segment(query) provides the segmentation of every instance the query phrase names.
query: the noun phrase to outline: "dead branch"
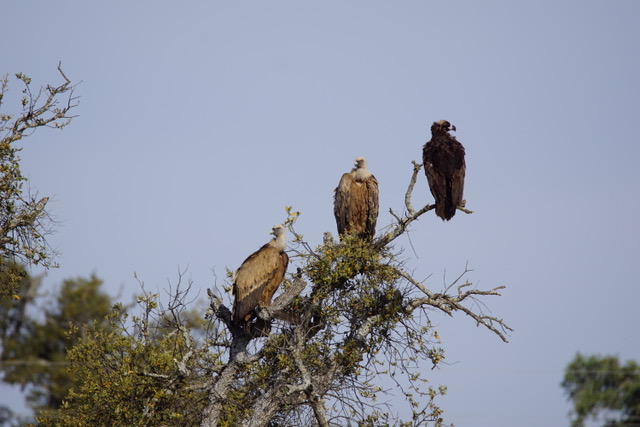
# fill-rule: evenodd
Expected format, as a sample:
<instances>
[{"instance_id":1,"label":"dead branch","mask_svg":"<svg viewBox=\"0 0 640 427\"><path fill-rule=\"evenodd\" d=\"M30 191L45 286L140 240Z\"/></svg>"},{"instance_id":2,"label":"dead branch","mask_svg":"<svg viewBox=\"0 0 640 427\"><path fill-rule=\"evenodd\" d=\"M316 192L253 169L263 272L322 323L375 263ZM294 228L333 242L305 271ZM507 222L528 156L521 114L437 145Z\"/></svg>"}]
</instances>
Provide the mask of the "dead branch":
<instances>
[{"instance_id":1,"label":"dead branch","mask_svg":"<svg viewBox=\"0 0 640 427\"><path fill-rule=\"evenodd\" d=\"M427 204L416 212L412 204L412 195L418 176L419 172L423 165L412 160L413 170L407 190L405 194L405 205L406 213L402 216L398 215L391 208L389 211L396 221L389 232L374 239L373 246L379 250L383 248L398 237L404 233L409 225L425 213L431 210L435 209L435 205ZM468 214L474 213L462 206L456 208Z\"/></svg>"},{"instance_id":2,"label":"dead branch","mask_svg":"<svg viewBox=\"0 0 640 427\"><path fill-rule=\"evenodd\" d=\"M229 392L237 374L243 365L253 363L262 357L263 352L259 351L252 355L248 354L247 349L249 342L256 336L252 333L248 334L232 322L232 313L223 303L221 299L208 288L207 293L210 300L210 305L213 315L224 323L232 335L232 339L229 362L222 370L209 389L209 403L205 409L201 423L202 427L216 426L221 414ZM306 284L301 277L301 272L298 272L293 281L285 283L285 291L275 299L269 308L270 311L281 310L296 296L303 290ZM271 408L268 413L272 413Z\"/></svg>"},{"instance_id":3,"label":"dead branch","mask_svg":"<svg viewBox=\"0 0 640 427\"><path fill-rule=\"evenodd\" d=\"M304 290L307 284L302 278L302 271L298 269L294 278L293 282L288 281L290 280L285 280L283 288L284 288L284 292L283 292L274 300L269 308L273 311L280 310L284 309L290 302Z\"/></svg>"},{"instance_id":4,"label":"dead branch","mask_svg":"<svg viewBox=\"0 0 640 427\"><path fill-rule=\"evenodd\" d=\"M301 391L304 392L318 422L318 426L325 427L329 426L326 414L326 409L324 405L324 400L313 384L311 375L303 361L301 356L301 352L306 343L303 332L303 328L297 328L294 332L294 347L292 354L295 365L301 373L302 383L295 388L291 388L289 392Z\"/></svg>"},{"instance_id":5,"label":"dead branch","mask_svg":"<svg viewBox=\"0 0 640 427\"><path fill-rule=\"evenodd\" d=\"M435 208L435 205L426 205L416 212L411 202L413 189L417 181L418 174L422 166L422 165L412 160L413 170L407 190L405 194L405 204L406 212L402 217L390 209L391 215L396 219L396 223L389 232L374 239L373 246L378 250L383 248L396 238L404 233L411 222L418 219L423 214Z\"/></svg>"},{"instance_id":6,"label":"dead branch","mask_svg":"<svg viewBox=\"0 0 640 427\"><path fill-rule=\"evenodd\" d=\"M25 90L29 95L25 113L16 120L11 128L11 133L7 138L7 142L11 143L22 138L26 131L35 129L43 126L61 129L68 125L75 116L67 114L71 109L79 105L78 101L79 97L74 96L74 91L77 85L72 85L71 82L62 70L60 62L57 68L65 82L57 87L49 85L46 88L46 98L42 104L37 105L43 90L41 88L37 96L32 96L29 85L25 82L26 88ZM59 103L58 96L69 92L65 106L58 107ZM63 120L58 123L57 120Z\"/></svg>"},{"instance_id":7,"label":"dead branch","mask_svg":"<svg viewBox=\"0 0 640 427\"><path fill-rule=\"evenodd\" d=\"M465 283L457 287L457 295L449 295L445 293L435 293L427 289L425 285L414 278L407 272L397 268L397 272L406 280L412 284L423 293L427 297L416 298L410 299L406 304L404 309L408 312L412 312L417 309L422 307L429 306L437 309L451 316L456 311L461 311L476 321L476 325L482 325L493 332L501 338L504 342L509 342L505 335L509 332L514 331L501 319L481 313L476 313L462 304L466 300L471 300L475 301L475 296L502 296L498 291L505 289L505 286L499 286L489 290L483 290L473 289L465 291L463 290L473 284ZM450 284L445 291L451 288ZM461 276L456 279L455 284ZM463 275L469 271L467 269Z\"/></svg>"},{"instance_id":8,"label":"dead branch","mask_svg":"<svg viewBox=\"0 0 640 427\"><path fill-rule=\"evenodd\" d=\"M418 174L422 166L422 165L412 160L413 168L413 172L407 190L405 194L405 205L409 214L410 215L414 215L415 211L412 205L411 200L413 190L416 183Z\"/></svg>"}]
</instances>

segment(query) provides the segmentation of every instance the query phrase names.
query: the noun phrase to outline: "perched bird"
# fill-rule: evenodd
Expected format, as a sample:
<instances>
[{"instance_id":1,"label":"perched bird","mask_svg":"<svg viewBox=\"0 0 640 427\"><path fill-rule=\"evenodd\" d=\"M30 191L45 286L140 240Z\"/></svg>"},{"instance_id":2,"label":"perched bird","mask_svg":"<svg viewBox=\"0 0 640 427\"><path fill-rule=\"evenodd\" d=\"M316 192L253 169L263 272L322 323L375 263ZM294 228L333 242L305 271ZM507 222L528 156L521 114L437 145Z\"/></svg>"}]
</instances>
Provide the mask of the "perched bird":
<instances>
[{"instance_id":1,"label":"perched bird","mask_svg":"<svg viewBox=\"0 0 640 427\"><path fill-rule=\"evenodd\" d=\"M270 305L272 297L282 282L287 269L289 258L285 251L286 245L285 227L279 224L274 226L271 231L274 238L248 257L237 270L233 277L233 287L232 291L235 296L233 308L233 322L247 330L247 326L254 314L256 306L266 307Z\"/></svg>"},{"instance_id":2,"label":"perched bird","mask_svg":"<svg viewBox=\"0 0 640 427\"><path fill-rule=\"evenodd\" d=\"M463 205L463 196L465 172L465 150L461 143L454 138L449 132L457 129L444 119L432 124L431 129L432 138L423 147L423 161L425 172L431 192L435 200L437 215L444 220L449 220L456 214L456 208Z\"/></svg>"},{"instance_id":3,"label":"perched bird","mask_svg":"<svg viewBox=\"0 0 640 427\"><path fill-rule=\"evenodd\" d=\"M346 234L353 234L362 239L371 240L375 234L375 229L378 215L379 201L378 181L367 169L366 159L358 156L355 160L355 167L349 172L342 175L334 196L334 213L337 225L338 233L341 237Z\"/></svg>"}]
</instances>

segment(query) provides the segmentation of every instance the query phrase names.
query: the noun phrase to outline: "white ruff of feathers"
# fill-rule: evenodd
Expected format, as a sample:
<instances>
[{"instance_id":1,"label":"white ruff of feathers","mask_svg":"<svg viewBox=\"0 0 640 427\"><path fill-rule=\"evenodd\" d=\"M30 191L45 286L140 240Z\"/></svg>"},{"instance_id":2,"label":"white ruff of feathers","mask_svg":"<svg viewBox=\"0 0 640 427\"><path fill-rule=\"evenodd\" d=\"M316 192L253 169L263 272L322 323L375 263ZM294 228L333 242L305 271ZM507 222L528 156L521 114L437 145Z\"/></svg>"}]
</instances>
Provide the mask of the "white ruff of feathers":
<instances>
[{"instance_id":1,"label":"white ruff of feathers","mask_svg":"<svg viewBox=\"0 0 640 427\"><path fill-rule=\"evenodd\" d=\"M363 160L361 166L356 169L355 170L355 177L356 181L360 182L364 181L369 178L372 174L367 170L366 165L366 161Z\"/></svg>"},{"instance_id":2,"label":"white ruff of feathers","mask_svg":"<svg viewBox=\"0 0 640 427\"><path fill-rule=\"evenodd\" d=\"M274 233L275 237L272 241L272 246L273 246L280 251L278 252L284 252L286 248L286 235L285 230L283 226L278 226L283 228L281 228L276 229L274 226Z\"/></svg>"}]
</instances>

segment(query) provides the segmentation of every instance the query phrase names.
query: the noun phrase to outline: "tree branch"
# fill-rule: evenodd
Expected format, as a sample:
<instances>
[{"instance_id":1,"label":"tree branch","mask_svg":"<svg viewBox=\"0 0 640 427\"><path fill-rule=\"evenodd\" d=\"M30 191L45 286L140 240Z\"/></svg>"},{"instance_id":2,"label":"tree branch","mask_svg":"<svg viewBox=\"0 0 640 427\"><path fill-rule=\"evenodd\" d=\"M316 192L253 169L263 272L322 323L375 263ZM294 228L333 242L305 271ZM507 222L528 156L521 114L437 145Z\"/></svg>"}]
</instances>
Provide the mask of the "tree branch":
<instances>
[{"instance_id":1,"label":"tree branch","mask_svg":"<svg viewBox=\"0 0 640 427\"><path fill-rule=\"evenodd\" d=\"M302 278L302 272L299 267L292 283L285 279L284 287L284 291L277 297L275 299L269 307L272 311L284 309L288 304L306 288L307 284Z\"/></svg>"},{"instance_id":2,"label":"tree branch","mask_svg":"<svg viewBox=\"0 0 640 427\"><path fill-rule=\"evenodd\" d=\"M427 212L435 209L435 205L426 205L416 212L412 204L412 195L417 179L419 172L423 165L412 160L413 170L407 190L405 194L405 203L406 213L402 217L394 212L392 209L389 209L390 214L395 218L396 222L395 226L389 232L374 239L373 246L378 250L383 248L405 232L408 226L414 221ZM474 213L463 206L459 206L457 209L468 214Z\"/></svg>"},{"instance_id":3,"label":"tree branch","mask_svg":"<svg viewBox=\"0 0 640 427\"><path fill-rule=\"evenodd\" d=\"M75 116L69 114L70 110L78 106L78 98L73 95L75 88L58 63L58 70L64 81L61 85L42 88L34 95L31 90L31 79L21 73L15 75L24 85L20 116L16 117L8 114L0 114L0 199L0 257L5 258L16 258L23 262L35 265L40 264L47 268L58 266L52 261L57 252L49 246L45 237L53 231L50 225L54 222L45 209L49 198L45 197L38 200L34 197L23 195L23 184L29 180L21 174L18 153L22 148L11 144L31 134L39 127L51 127L61 129L68 125ZM0 78L0 105L8 86L8 77ZM66 94L66 101L62 101L61 97ZM60 100L65 104L59 106Z\"/></svg>"},{"instance_id":4,"label":"tree branch","mask_svg":"<svg viewBox=\"0 0 640 427\"><path fill-rule=\"evenodd\" d=\"M390 209L390 213L396 220L396 225L387 233L374 239L373 246L378 250L382 249L392 241L405 232L410 223L416 220L422 215L427 212L434 209L436 205L426 205L416 212L411 202L413 189L417 181L418 174L422 166L422 165L412 160L413 170L407 190L405 194L405 202L406 214L401 217Z\"/></svg>"},{"instance_id":5,"label":"tree branch","mask_svg":"<svg viewBox=\"0 0 640 427\"><path fill-rule=\"evenodd\" d=\"M68 125L75 116L71 116L67 115L68 111L78 105L78 97L73 96L74 89L78 85L72 85L70 81L61 69L61 63L59 63L57 69L65 81L62 85L55 87L49 85L45 88L48 93L46 98L43 104L38 107L37 103L43 90L41 89L37 96L33 97L30 92L29 79L22 78L26 86L26 91L29 95L28 106L26 112L14 122L8 141L11 142L21 139L25 131L44 126L52 127L60 129ZM58 102L57 96L66 92L70 92L65 106L61 108L57 108ZM55 122L62 119L64 122ZM48 116L47 113L53 113Z\"/></svg>"},{"instance_id":6,"label":"tree branch","mask_svg":"<svg viewBox=\"0 0 640 427\"><path fill-rule=\"evenodd\" d=\"M426 295L426 297L410 299L405 306L406 312L412 312L419 307L430 306L436 308L451 316L454 311L460 311L466 314L475 320L477 325L482 325L496 334L505 342L509 342L505 333L513 331L502 319L474 312L462 304L467 299L475 300L475 296L500 296L499 291L505 288L505 286L499 286L490 290L479 290L475 289L464 291L464 288L471 286L471 283L465 283L457 287L459 288L456 296L450 295L443 293L435 293L429 290L421 283L404 270L397 269L398 273L405 279ZM460 279L461 275L453 284L447 287L447 290ZM466 269L463 275L469 271Z\"/></svg>"},{"instance_id":7,"label":"tree branch","mask_svg":"<svg viewBox=\"0 0 640 427\"><path fill-rule=\"evenodd\" d=\"M376 238L365 250L356 242L331 243L330 235L325 235L325 244L314 251L292 227L297 215L288 208L289 217L287 224L301 250L297 252L307 262L304 272L312 287L309 295L300 300L300 323L271 334L270 327L273 314L289 305L307 286L300 270L284 284L282 293L268 307L260 308L248 334L231 323L231 311L209 290L213 314L226 325L232 336L230 359L210 388L209 400L201 426L216 426L234 390L247 398L240 413L231 412L232 422L248 426L264 426L271 422L285 420L292 415L304 414L306 422L323 427L330 425L325 399L338 399L345 419L351 421L359 409L373 408L372 420L377 412L377 405L366 403L382 391L370 382L379 374L394 376L398 370L406 375L410 390L402 390L412 406L414 425L421 425L430 420L439 420L439 409L431 402L437 393L431 387L427 392L419 386L423 379L414 372L421 361L431 360L435 364L443 357L441 349L431 347L430 339L423 339L425 328L412 312L431 307L452 316L455 311L463 312L507 342L509 328L503 320L468 308L466 301L479 302L479 296L500 295L501 286L487 291L470 288L472 283L462 283L466 270L439 294L429 290L425 284L413 278L386 248L388 244L405 232L411 223L436 206L428 204L416 211L412 204L412 194L422 165L413 161L413 170L405 196L405 211L401 216L390 210L395 221L387 233ZM269 337L253 355L248 355L247 346L252 338ZM421 409L412 393L431 400ZM232 387L240 381L240 389Z\"/></svg>"},{"instance_id":8,"label":"tree branch","mask_svg":"<svg viewBox=\"0 0 640 427\"><path fill-rule=\"evenodd\" d=\"M314 386L311 375L304 363L301 356L302 349L306 343L303 334L303 328L297 328L294 332L295 339L293 352L292 353L295 365L301 373L302 383L299 387L306 395L310 405L312 408L319 427L327 427L329 426L326 414L326 409L324 405L324 400Z\"/></svg>"},{"instance_id":9,"label":"tree branch","mask_svg":"<svg viewBox=\"0 0 640 427\"><path fill-rule=\"evenodd\" d=\"M208 404L203 412L201 427L210 427L217 426L231 387L242 366L252 363L260 359L262 355L260 351L251 356L247 352L248 343L256 336L252 332L248 334L232 322L232 312L221 302L223 301L208 288L207 293L210 300L210 306L214 315L224 323L232 334L232 340L229 361L210 387ZM306 285L299 271L294 280L272 304L268 310L281 310L296 296L303 290ZM266 411L268 415L273 413L269 407L257 408L255 412L259 415ZM246 425L261 425L251 423Z\"/></svg>"},{"instance_id":10,"label":"tree branch","mask_svg":"<svg viewBox=\"0 0 640 427\"><path fill-rule=\"evenodd\" d=\"M413 171L412 176L405 195L405 205L409 214L410 215L414 215L415 211L412 205L411 200L412 194L417 178L419 172L422 166L422 165L412 160L413 167Z\"/></svg>"}]
</instances>

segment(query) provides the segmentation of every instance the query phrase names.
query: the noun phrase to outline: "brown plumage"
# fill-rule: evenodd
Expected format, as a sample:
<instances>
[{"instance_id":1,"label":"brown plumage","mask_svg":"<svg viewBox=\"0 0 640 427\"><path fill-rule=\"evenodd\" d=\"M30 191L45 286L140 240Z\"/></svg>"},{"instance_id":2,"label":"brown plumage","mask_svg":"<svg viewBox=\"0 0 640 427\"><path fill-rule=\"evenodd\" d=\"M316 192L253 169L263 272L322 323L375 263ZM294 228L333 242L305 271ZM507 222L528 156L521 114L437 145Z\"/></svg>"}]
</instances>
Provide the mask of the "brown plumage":
<instances>
[{"instance_id":1,"label":"brown plumage","mask_svg":"<svg viewBox=\"0 0 640 427\"><path fill-rule=\"evenodd\" d=\"M433 123L431 127L432 138L423 146L423 162L428 183L436 204L436 214L444 220L449 220L456 214L456 208L463 205L463 196L465 172L465 150L461 143L448 133L457 129L447 121L441 120Z\"/></svg>"},{"instance_id":2,"label":"brown plumage","mask_svg":"<svg viewBox=\"0 0 640 427\"><path fill-rule=\"evenodd\" d=\"M371 240L375 234L375 230L378 214L378 200L379 196L378 183L375 177L367 170L366 161L362 156L355 159L355 168L347 173L343 174L334 195L334 212L339 235L354 234L362 239Z\"/></svg>"},{"instance_id":3,"label":"brown plumage","mask_svg":"<svg viewBox=\"0 0 640 427\"><path fill-rule=\"evenodd\" d=\"M288 256L285 251L286 245L285 229L283 225L277 225L272 228L273 239L247 258L234 274L233 293L235 297L233 308L233 322L246 330L246 326L254 315L254 311L257 306L266 307L270 305L272 297L283 280L288 264Z\"/></svg>"}]
</instances>

